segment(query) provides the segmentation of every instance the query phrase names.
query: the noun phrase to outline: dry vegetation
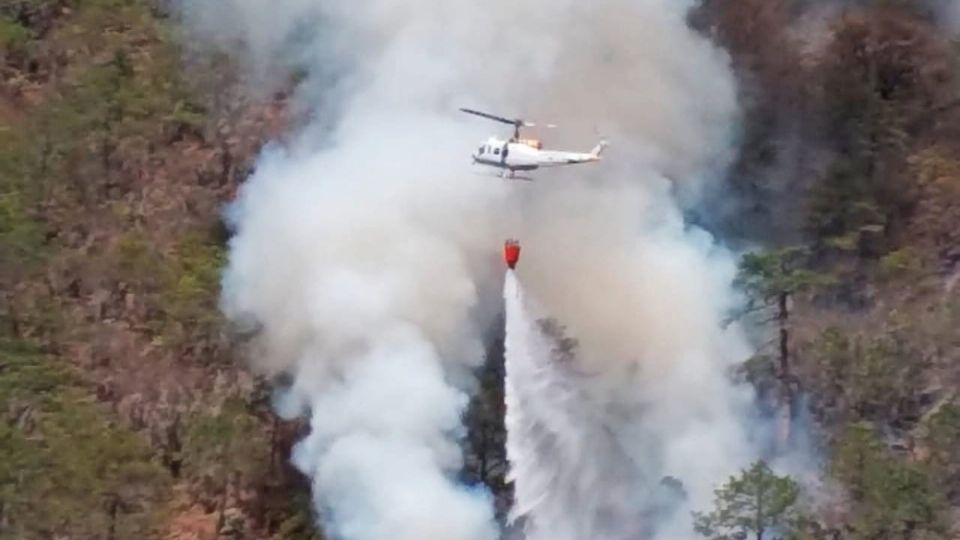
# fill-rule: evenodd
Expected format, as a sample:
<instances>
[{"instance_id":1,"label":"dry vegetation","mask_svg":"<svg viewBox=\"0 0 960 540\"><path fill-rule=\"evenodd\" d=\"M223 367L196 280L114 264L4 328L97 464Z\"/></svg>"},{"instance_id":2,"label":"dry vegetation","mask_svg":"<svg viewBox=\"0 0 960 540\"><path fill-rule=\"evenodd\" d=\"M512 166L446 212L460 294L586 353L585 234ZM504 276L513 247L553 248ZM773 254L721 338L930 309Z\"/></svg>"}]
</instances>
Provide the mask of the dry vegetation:
<instances>
[{"instance_id":1,"label":"dry vegetation","mask_svg":"<svg viewBox=\"0 0 960 540\"><path fill-rule=\"evenodd\" d=\"M219 271L225 257L219 211L245 175L260 143L284 129L284 101L252 102L230 83L231 66L214 57L195 57L191 70L182 69L185 53L178 48L172 21L148 2L129 0L14 0L0 4L0 319L0 538L211 538L224 533L239 538L307 538L312 535L304 487L284 459L298 427L279 422L270 412L263 383L241 370L217 310Z\"/></svg>"},{"instance_id":2,"label":"dry vegetation","mask_svg":"<svg viewBox=\"0 0 960 540\"><path fill-rule=\"evenodd\" d=\"M935 3L919 1L832 2L788 0L707 1L693 21L729 49L742 84L745 147L730 182L740 195L747 217L727 218L723 226L748 239L765 241L770 248L744 257L740 279L770 330L772 345L745 364L744 375L761 389L761 405L774 414L796 419L801 407L809 406L828 467L824 474L841 483L844 500L828 512L814 513L802 534L835 538L954 538L960 533L957 450L960 446L960 291L957 287L960 168L960 101L960 47L936 17ZM772 223L767 236L753 235L757 222ZM788 444L796 428L787 424L781 444Z\"/></svg>"},{"instance_id":3,"label":"dry vegetation","mask_svg":"<svg viewBox=\"0 0 960 540\"><path fill-rule=\"evenodd\" d=\"M250 101L234 83L233 67L222 57L193 55L185 69L173 22L148 0L3 0L0 4L0 405L0 538L314 538L305 487L286 461L299 426L278 421L269 411L266 384L243 371L216 306L225 239L218 212L244 178L260 143L284 130L284 99ZM745 257L740 281L769 325L773 345L744 365L744 375L759 388L759 406L786 419L783 445L797 429L789 422L808 404L830 465L825 473L844 486L843 505L808 516L800 529L808 538L956 538L960 505L960 202L960 56L957 45L933 17L932 4L915 1L705 0L691 21L729 51L741 84L744 113L741 154L726 186L738 203L736 216L718 216L717 224L731 238L765 242L770 249ZM503 453L501 336L493 335L481 391L469 412L465 480L486 482L497 494L501 513L510 503ZM793 487L758 466L737 485L769 483L790 494ZM704 516L704 531L723 527L722 515Z\"/></svg>"}]
</instances>

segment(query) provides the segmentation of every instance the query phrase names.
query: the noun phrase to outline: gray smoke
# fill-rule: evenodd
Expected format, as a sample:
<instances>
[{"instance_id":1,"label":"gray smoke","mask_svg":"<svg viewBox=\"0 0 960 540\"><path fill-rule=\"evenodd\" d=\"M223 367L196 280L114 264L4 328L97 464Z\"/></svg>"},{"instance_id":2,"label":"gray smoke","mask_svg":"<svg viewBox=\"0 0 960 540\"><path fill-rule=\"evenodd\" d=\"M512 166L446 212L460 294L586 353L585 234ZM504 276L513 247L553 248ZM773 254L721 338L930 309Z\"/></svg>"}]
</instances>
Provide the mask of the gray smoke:
<instances>
[{"instance_id":1,"label":"gray smoke","mask_svg":"<svg viewBox=\"0 0 960 540\"><path fill-rule=\"evenodd\" d=\"M539 318L526 299L514 273L510 271L506 276L504 291L506 318L506 374L505 379L507 446L515 502L510 521L520 520L526 540L578 540L584 538L603 538L607 540L647 538L641 490L650 484L635 474L637 468L620 444L597 405L582 389L586 375L577 371L575 340L563 336L561 327L551 319Z\"/></svg>"},{"instance_id":2,"label":"gray smoke","mask_svg":"<svg viewBox=\"0 0 960 540\"><path fill-rule=\"evenodd\" d=\"M960 33L960 0L934 0L935 14L937 18L937 22L954 34Z\"/></svg>"},{"instance_id":3,"label":"gray smoke","mask_svg":"<svg viewBox=\"0 0 960 540\"><path fill-rule=\"evenodd\" d=\"M758 451L744 422L749 418L751 392L730 382L729 369L749 354L743 335L734 325L722 330L722 289L709 290L726 279L721 272L715 285L702 277L725 267L711 258L710 249L675 231L678 240L655 228L646 232L654 237L639 240L642 252L658 256L621 259L617 268L590 269L594 250L572 250L571 258L583 257L579 278L565 283L565 292L542 302L538 313L555 315L579 341L572 362L558 363L550 352L556 341L531 329L531 312L507 293L507 391L517 397L508 400L508 437L519 512L534 524L531 538L640 538L694 538L688 512L709 507L716 484L757 457ZM525 261L520 273L532 294L556 295L536 272L535 261ZM601 304L613 317L597 322L579 314ZM580 240L590 246L589 234ZM540 451L545 446L561 448Z\"/></svg>"},{"instance_id":4,"label":"gray smoke","mask_svg":"<svg viewBox=\"0 0 960 540\"><path fill-rule=\"evenodd\" d=\"M223 311L236 322L253 322L261 329L252 363L262 373L288 376L293 382L278 404L286 414L309 413L312 433L295 449L295 464L312 478L317 509L333 537L351 540L480 540L496 536L488 496L452 480L460 464L461 416L471 383L469 373L481 360L481 335L499 307L500 247L505 236L520 236L525 246L520 272L532 294L580 340L579 369L593 375L580 391L609 421L628 456L657 474L667 471L681 479L693 505L706 502L712 485L753 456L739 422L750 393L729 383L725 371L749 352L737 328L721 329L722 314L737 300L730 287L734 263L704 232L685 226L677 200L696 204L702 185L724 174L737 107L726 56L688 28L684 19L692 2L672 0L602 0L588 4L571 0L372 0L348 3L319 0L183 1L183 12L196 42L234 50L249 61L252 84L266 84L297 70L307 74L298 94L311 119L291 146L266 150L229 212L235 231L224 281ZM472 172L468 155L478 141L502 127L456 113L460 105L562 124L546 135L548 147L588 149L599 131L614 141L604 164L537 173L537 184L508 183ZM677 524L677 535L690 535L689 527Z\"/></svg>"}]
</instances>

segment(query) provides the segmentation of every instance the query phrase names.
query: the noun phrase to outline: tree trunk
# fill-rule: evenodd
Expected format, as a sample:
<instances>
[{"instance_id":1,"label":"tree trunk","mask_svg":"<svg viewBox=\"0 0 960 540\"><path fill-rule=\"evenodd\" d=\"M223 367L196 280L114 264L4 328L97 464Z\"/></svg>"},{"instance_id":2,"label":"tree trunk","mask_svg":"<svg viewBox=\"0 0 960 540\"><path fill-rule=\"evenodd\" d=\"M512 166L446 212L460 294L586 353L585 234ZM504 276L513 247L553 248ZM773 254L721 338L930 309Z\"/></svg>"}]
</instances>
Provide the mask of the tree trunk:
<instances>
[{"instance_id":1,"label":"tree trunk","mask_svg":"<svg viewBox=\"0 0 960 540\"><path fill-rule=\"evenodd\" d=\"M180 426L181 418L179 413L177 413L167 430L166 435L167 441L166 441L164 463L170 472L173 479L179 479L182 471L182 444L180 438Z\"/></svg>"},{"instance_id":2,"label":"tree trunk","mask_svg":"<svg viewBox=\"0 0 960 540\"><path fill-rule=\"evenodd\" d=\"M756 536L755 540L763 540L764 529L763 524L763 493L762 489L758 484L756 495L756 524Z\"/></svg>"},{"instance_id":3,"label":"tree trunk","mask_svg":"<svg viewBox=\"0 0 960 540\"><path fill-rule=\"evenodd\" d=\"M108 530L106 540L115 540L116 534L116 524L119 505L119 497L115 496L110 501L108 510L109 520Z\"/></svg>"},{"instance_id":4,"label":"tree trunk","mask_svg":"<svg viewBox=\"0 0 960 540\"><path fill-rule=\"evenodd\" d=\"M782 450L786 448L791 436L791 426L794 404L790 359L789 336L789 292L783 292L778 295L778 312L777 316L779 329L779 360L780 400L778 414L778 432L777 445Z\"/></svg>"},{"instance_id":5,"label":"tree trunk","mask_svg":"<svg viewBox=\"0 0 960 540\"><path fill-rule=\"evenodd\" d=\"M102 170L108 182L109 180L111 169L112 142L111 138L112 134L112 124L107 120L100 126L103 130L100 147L100 159Z\"/></svg>"},{"instance_id":6,"label":"tree trunk","mask_svg":"<svg viewBox=\"0 0 960 540\"><path fill-rule=\"evenodd\" d=\"M866 128L869 132L869 147L867 151L866 175L870 184L871 189L876 189L876 176L877 168L876 166L877 154L879 150L879 139L877 131L879 130L877 99L883 97L877 95L878 66L876 61L871 57L869 57L869 88L870 94L867 104L867 113L868 117L865 122Z\"/></svg>"},{"instance_id":7,"label":"tree trunk","mask_svg":"<svg viewBox=\"0 0 960 540\"><path fill-rule=\"evenodd\" d=\"M40 158L38 176L41 180L46 178L49 166L49 161L52 150L52 146L49 134L44 132L43 137L43 141L40 146Z\"/></svg>"},{"instance_id":8,"label":"tree trunk","mask_svg":"<svg viewBox=\"0 0 960 540\"><path fill-rule=\"evenodd\" d=\"M266 524L269 528L267 507L268 499L273 496L271 480L277 478L276 471L276 467L278 456L278 441L279 417L273 414L271 422L269 450L269 463L268 467L269 473L265 475L260 475L260 495L255 499L256 503L255 511L256 523L261 526Z\"/></svg>"},{"instance_id":9,"label":"tree trunk","mask_svg":"<svg viewBox=\"0 0 960 540\"><path fill-rule=\"evenodd\" d=\"M280 453L279 421L280 423L279 416L273 415L270 433L270 447L269 470L269 477L274 477L276 474L277 465Z\"/></svg>"},{"instance_id":10,"label":"tree trunk","mask_svg":"<svg viewBox=\"0 0 960 540\"><path fill-rule=\"evenodd\" d=\"M233 166L233 158L230 146L228 142L225 140L221 142L221 171L220 186L232 186L233 184L234 173Z\"/></svg>"},{"instance_id":11,"label":"tree trunk","mask_svg":"<svg viewBox=\"0 0 960 540\"><path fill-rule=\"evenodd\" d=\"M480 456L479 469L479 475L481 482L489 486L490 484L488 476L488 454L490 446L489 441L489 433L487 427L485 425L480 428L481 432L481 443L478 452Z\"/></svg>"},{"instance_id":12,"label":"tree trunk","mask_svg":"<svg viewBox=\"0 0 960 540\"><path fill-rule=\"evenodd\" d=\"M220 532L223 528L225 523L225 513L230 482L230 472L225 472L223 483L221 489L220 499L218 503L218 514L213 536L214 540L220 537Z\"/></svg>"}]
</instances>

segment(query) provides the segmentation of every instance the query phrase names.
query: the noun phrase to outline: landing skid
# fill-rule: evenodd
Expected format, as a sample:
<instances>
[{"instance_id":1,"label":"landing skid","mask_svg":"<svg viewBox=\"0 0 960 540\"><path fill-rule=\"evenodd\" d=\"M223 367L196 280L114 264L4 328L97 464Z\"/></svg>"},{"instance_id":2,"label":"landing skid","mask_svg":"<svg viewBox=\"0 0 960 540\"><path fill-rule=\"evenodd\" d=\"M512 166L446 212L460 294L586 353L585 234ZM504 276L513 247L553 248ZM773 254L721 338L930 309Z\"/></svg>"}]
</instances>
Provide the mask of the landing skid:
<instances>
[{"instance_id":1,"label":"landing skid","mask_svg":"<svg viewBox=\"0 0 960 540\"><path fill-rule=\"evenodd\" d=\"M522 176L514 174L513 176L510 175L506 175L499 173L479 172L475 172L472 174L483 176L499 178L506 180L516 180L532 182L536 179L530 177Z\"/></svg>"}]
</instances>

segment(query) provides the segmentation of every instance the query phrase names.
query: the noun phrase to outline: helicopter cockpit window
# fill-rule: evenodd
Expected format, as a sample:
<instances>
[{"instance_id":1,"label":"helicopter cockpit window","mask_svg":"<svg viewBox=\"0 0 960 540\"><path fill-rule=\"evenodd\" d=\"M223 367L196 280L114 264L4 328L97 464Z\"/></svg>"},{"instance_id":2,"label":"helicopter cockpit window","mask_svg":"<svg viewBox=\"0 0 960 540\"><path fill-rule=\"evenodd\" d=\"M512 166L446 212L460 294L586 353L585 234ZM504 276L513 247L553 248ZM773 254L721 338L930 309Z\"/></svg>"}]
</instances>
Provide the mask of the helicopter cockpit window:
<instances>
[{"instance_id":1,"label":"helicopter cockpit window","mask_svg":"<svg viewBox=\"0 0 960 540\"><path fill-rule=\"evenodd\" d=\"M479 148L478 153L478 155L483 155L485 151L485 147L481 145Z\"/></svg>"},{"instance_id":2,"label":"helicopter cockpit window","mask_svg":"<svg viewBox=\"0 0 960 540\"><path fill-rule=\"evenodd\" d=\"M500 153L500 149L498 148L494 148L494 153L495 155L499 155Z\"/></svg>"}]
</instances>

